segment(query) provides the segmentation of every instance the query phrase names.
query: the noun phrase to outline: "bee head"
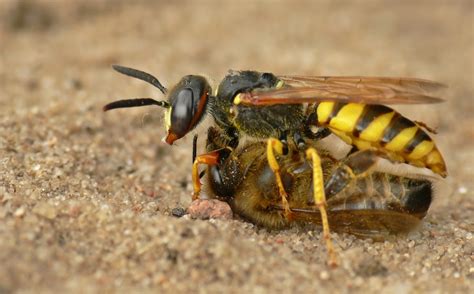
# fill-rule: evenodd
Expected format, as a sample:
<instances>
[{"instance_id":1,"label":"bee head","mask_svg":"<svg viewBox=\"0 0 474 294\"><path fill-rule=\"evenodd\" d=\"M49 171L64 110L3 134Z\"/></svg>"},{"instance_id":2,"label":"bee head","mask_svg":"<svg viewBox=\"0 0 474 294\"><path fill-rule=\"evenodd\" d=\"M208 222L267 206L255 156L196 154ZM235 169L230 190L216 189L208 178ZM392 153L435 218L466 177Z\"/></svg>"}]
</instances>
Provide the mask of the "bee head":
<instances>
[{"instance_id":1,"label":"bee head","mask_svg":"<svg viewBox=\"0 0 474 294\"><path fill-rule=\"evenodd\" d=\"M171 145L175 141L183 137L197 126L204 116L209 96L211 92L211 87L205 78L201 76L189 75L184 77L169 91L153 76L145 72L122 66L114 65L113 68L120 73L148 82L158 88L163 94L167 94L168 101L158 101L151 98L140 98L120 100L108 104L103 107L103 111L119 108L144 106L149 105L157 105L166 108L165 119L167 134L163 141Z\"/></svg>"}]
</instances>

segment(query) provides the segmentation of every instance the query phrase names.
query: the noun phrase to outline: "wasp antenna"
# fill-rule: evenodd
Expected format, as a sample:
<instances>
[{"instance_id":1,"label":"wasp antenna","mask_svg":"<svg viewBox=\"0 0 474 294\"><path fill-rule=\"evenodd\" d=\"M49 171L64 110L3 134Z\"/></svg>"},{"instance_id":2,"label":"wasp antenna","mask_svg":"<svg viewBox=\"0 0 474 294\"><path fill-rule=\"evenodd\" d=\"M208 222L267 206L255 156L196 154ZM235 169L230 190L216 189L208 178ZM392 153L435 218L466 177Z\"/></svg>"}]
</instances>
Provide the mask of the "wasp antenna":
<instances>
[{"instance_id":1,"label":"wasp antenna","mask_svg":"<svg viewBox=\"0 0 474 294\"><path fill-rule=\"evenodd\" d=\"M136 107L152 105L157 105L165 108L169 108L170 104L166 101L158 101L154 99L150 98L136 98L134 99L128 99L115 101L108 104L103 107L103 111L107 111L112 109L123 108Z\"/></svg>"},{"instance_id":2,"label":"wasp antenna","mask_svg":"<svg viewBox=\"0 0 474 294\"><path fill-rule=\"evenodd\" d=\"M131 68L118 65L112 65L113 69L122 74L142 80L156 87L164 94L166 94L167 90L159 81L157 78L150 74L136 69Z\"/></svg>"}]
</instances>

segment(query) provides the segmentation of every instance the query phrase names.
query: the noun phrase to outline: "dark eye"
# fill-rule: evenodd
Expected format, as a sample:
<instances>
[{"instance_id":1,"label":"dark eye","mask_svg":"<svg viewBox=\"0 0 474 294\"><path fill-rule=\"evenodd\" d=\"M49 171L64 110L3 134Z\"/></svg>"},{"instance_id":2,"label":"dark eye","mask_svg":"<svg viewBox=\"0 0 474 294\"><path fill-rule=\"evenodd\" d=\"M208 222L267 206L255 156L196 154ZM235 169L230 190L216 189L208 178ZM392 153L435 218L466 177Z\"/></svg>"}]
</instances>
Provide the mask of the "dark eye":
<instances>
[{"instance_id":1,"label":"dark eye","mask_svg":"<svg viewBox=\"0 0 474 294\"><path fill-rule=\"evenodd\" d=\"M165 140L168 144L171 144L178 139L182 138L189 132L196 127L203 117L206 111L207 99L211 90L211 89L205 78L198 76L189 75L182 78L180 82L170 91L169 96L170 112L167 113L166 120L168 134Z\"/></svg>"},{"instance_id":2,"label":"dark eye","mask_svg":"<svg viewBox=\"0 0 474 294\"><path fill-rule=\"evenodd\" d=\"M193 115L193 94L192 90L188 88L184 88L179 90L173 102L171 116L171 131L179 137L184 136L188 132Z\"/></svg>"}]
</instances>

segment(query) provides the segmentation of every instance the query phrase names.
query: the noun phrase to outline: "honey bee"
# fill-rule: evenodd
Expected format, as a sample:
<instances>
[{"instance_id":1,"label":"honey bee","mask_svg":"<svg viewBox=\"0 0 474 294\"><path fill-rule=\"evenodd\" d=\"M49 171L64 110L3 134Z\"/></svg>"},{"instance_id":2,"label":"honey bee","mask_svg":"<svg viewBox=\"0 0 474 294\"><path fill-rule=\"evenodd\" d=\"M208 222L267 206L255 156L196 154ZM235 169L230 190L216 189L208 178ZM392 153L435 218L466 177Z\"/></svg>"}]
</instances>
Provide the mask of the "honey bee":
<instances>
[{"instance_id":1,"label":"honey bee","mask_svg":"<svg viewBox=\"0 0 474 294\"><path fill-rule=\"evenodd\" d=\"M206 149L216 155L215 164L207 166L207 194L229 203L234 213L255 224L270 229L283 229L295 224L313 224L321 227L323 220L313 196L313 163L305 157L305 152L297 148L290 148L290 154L277 158L291 213L291 218L286 217L279 194L279 188L267 159L265 142L253 142L234 150L228 148L228 139L218 130L211 127L208 132ZM426 214L431 203L433 191L432 184L428 179L395 175L374 170L374 166L379 158L372 151L366 150L357 152L340 159L334 158L329 152L318 147L314 142L309 142L310 147L317 149L321 159L328 224L332 230L380 240L390 235L406 233L415 228ZM336 263L332 244L327 243L331 263ZM354 177L347 176L347 169L354 171Z\"/></svg>"}]
</instances>

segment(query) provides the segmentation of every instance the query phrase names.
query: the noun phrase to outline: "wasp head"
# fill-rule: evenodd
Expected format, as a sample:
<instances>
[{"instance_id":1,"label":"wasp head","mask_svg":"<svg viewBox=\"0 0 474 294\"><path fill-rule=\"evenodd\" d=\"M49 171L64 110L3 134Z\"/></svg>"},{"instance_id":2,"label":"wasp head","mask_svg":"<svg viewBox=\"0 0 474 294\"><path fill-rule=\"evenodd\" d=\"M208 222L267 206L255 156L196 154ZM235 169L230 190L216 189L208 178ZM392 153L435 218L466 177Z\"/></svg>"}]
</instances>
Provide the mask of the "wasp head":
<instances>
[{"instance_id":1,"label":"wasp head","mask_svg":"<svg viewBox=\"0 0 474 294\"><path fill-rule=\"evenodd\" d=\"M189 75L182 78L178 84L169 92L168 99L170 107L167 110L165 116L166 127L168 133L165 139L166 142L171 145L175 140L180 139L196 127L203 117L205 112L208 99L211 89L206 79L201 76Z\"/></svg>"},{"instance_id":2,"label":"wasp head","mask_svg":"<svg viewBox=\"0 0 474 294\"><path fill-rule=\"evenodd\" d=\"M150 105L157 105L166 108L165 119L167 134L163 141L171 145L175 141L183 137L197 126L204 116L209 96L212 90L206 79L202 76L188 75L184 77L169 91L153 76L145 72L122 66L114 65L113 68L120 73L145 81L155 86L164 94L168 97L167 101L158 101L151 98L140 98L121 100L110 103L104 106L104 111L117 108L134 107Z\"/></svg>"}]
</instances>

